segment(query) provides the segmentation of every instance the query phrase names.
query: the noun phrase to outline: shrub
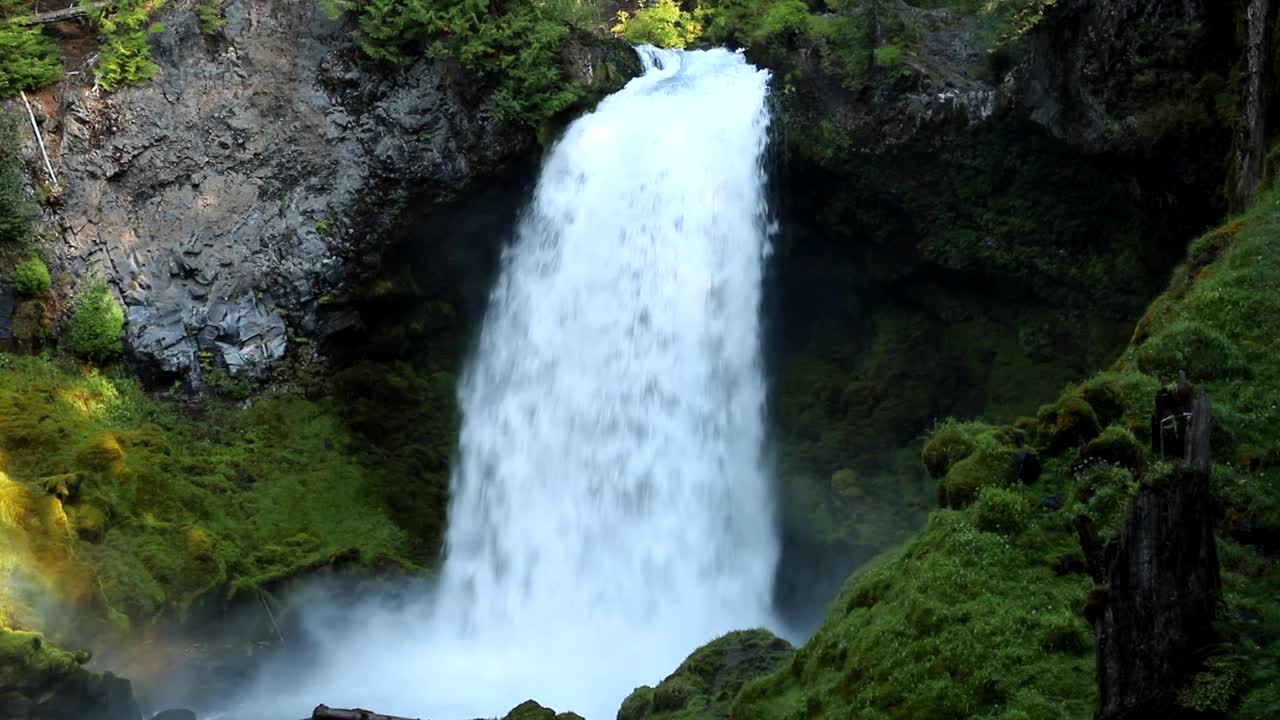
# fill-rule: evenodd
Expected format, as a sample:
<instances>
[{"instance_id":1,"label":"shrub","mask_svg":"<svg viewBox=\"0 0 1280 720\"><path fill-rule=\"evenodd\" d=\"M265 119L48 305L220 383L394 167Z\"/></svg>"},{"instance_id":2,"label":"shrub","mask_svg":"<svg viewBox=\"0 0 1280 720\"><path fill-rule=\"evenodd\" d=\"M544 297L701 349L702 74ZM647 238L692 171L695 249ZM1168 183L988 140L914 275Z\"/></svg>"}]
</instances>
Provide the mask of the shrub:
<instances>
[{"instance_id":1,"label":"shrub","mask_svg":"<svg viewBox=\"0 0 1280 720\"><path fill-rule=\"evenodd\" d=\"M60 54L57 45L38 27L19 26L13 19L27 15L31 9L31 4L17 0L0 0L0 98L15 94L21 90L36 90L57 81L61 75Z\"/></svg>"},{"instance_id":2,"label":"shrub","mask_svg":"<svg viewBox=\"0 0 1280 720\"><path fill-rule=\"evenodd\" d=\"M76 301L68 330L69 349L76 355L92 360L104 360L119 355L123 349L122 337L125 320L123 310L114 298L106 283L100 280L94 283L82 293Z\"/></svg>"},{"instance_id":3,"label":"shrub","mask_svg":"<svg viewBox=\"0 0 1280 720\"><path fill-rule=\"evenodd\" d=\"M18 294L30 297L36 297L41 296L48 292L51 286L51 279L49 271L44 262L38 257L33 256L29 259L18 264L13 271L12 280L14 289Z\"/></svg>"},{"instance_id":4,"label":"shrub","mask_svg":"<svg viewBox=\"0 0 1280 720\"><path fill-rule=\"evenodd\" d=\"M405 63L424 53L438 59L451 59L494 81L494 112L499 118L537 125L575 104L582 92L563 75L560 50L571 29L590 24L584 12L590 8L573 0L553 0L537 3L508 3L498 12L481 0L371 0L321 0L331 17L350 12L355 22L354 42L372 58Z\"/></svg>"},{"instance_id":5,"label":"shrub","mask_svg":"<svg viewBox=\"0 0 1280 720\"><path fill-rule=\"evenodd\" d=\"M646 44L667 48L683 48L698 39L702 32L701 11L685 12L675 0L658 0L647 4L642 0L634 16L621 9L617 15L618 23L611 28L612 32L633 43Z\"/></svg>"},{"instance_id":6,"label":"shrub","mask_svg":"<svg viewBox=\"0 0 1280 720\"><path fill-rule=\"evenodd\" d=\"M202 33L209 35L216 35L226 24L226 19L223 15L218 0L201 0L196 9L198 21Z\"/></svg>"}]
</instances>

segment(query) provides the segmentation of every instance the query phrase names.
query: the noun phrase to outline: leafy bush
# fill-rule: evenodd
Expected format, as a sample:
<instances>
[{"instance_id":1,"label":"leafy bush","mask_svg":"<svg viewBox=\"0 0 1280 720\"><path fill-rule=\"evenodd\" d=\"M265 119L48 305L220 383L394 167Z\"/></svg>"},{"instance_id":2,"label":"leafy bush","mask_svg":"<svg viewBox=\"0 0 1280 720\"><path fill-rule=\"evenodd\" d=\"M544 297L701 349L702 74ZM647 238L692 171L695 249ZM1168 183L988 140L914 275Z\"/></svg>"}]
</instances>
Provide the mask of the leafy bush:
<instances>
[{"instance_id":1,"label":"leafy bush","mask_svg":"<svg viewBox=\"0 0 1280 720\"><path fill-rule=\"evenodd\" d=\"M18 9L28 6L7 0L0 0L0 98L15 94L20 90L36 90L57 81L61 76L60 53L56 44L44 34L42 28L20 26L11 20L26 13Z\"/></svg>"},{"instance_id":2,"label":"leafy bush","mask_svg":"<svg viewBox=\"0 0 1280 720\"><path fill-rule=\"evenodd\" d=\"M439 59L452 59L493 81L495 113L501 118L536 125L573 105L580 97L580 91L562 74L560 53L564 40L572 29L587 24L586 7L577 0L554 0L538 3L513 3L491 8L488 0L383 0L321 0L330 15L352 14L356 25L355 42L370 57L396 62L407 62L423 54Z\"/></svg>"},{"instance_id":3,"label":"leafy bush","mask_svg":"<svg viewBox=\"0 0 1280 720\"><path fill-rule=\"evenodd\" d=\"M622 9L617 13L618 22L610 31L636 44L647 44L667 48L684 48L699 38L703 30L701 11L683 11L676 0L658 0L646 4L642 1L634 16Z\"/></svg>"},{"instance_id":4,"label":"leafy bush","mask_svg":"<svg viewBox=\"0 0 1280 720\"><path fill-rule=\"evenodd\" d=\"M15 267L12 277L13 287L18 294L30 297L36 297L46 294L51 286L51 279L49 271L44 262L38 257L34 256L20 263Z\"/></svg>"},{"instance_id":5,"label":"leafy bush","mask_svg":"<svg viewBox=\"0 0 1280 720\"><path fill-rule=\"evenodd\" d=\"M1043 18L1050 8L1057 4L1058 0L986 0L983 6L983 11L995 17L998 23L997 42L1001 44L1017 40L1035 28Z\"/></svg>"},{"instance_id":6,"label":"leafy bush","mask_svg":"<svg viewBox=\"0 0 1280 720\"><path fill-rule=\"evenodd\" d=\"M93 360L104 360L119 355L123 349L122 337L125 319L123 310L116 301L105 282L98 280L83 292L76 301L68 332L68 339L71 351L78 356Z\"/></svg>"}]
</instances>

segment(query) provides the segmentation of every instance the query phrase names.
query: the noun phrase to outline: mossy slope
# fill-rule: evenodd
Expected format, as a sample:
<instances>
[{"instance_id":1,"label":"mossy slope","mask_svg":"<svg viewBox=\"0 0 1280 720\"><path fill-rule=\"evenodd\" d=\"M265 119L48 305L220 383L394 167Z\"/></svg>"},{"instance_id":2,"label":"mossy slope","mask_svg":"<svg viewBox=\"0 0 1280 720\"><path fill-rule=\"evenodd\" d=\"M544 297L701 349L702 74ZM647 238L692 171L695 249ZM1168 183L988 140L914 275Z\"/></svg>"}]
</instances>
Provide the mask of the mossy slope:
<instances>
[{"instance_id":1,"label":"mossy slope","mask_svg":"<svg viewBox=\"0 0 1280 720\"><path fill-rule=\"evenodd\" d=\"M78 618L109 620L114 629L178 617L198 597L228 598L311 568L338 563L366 565L403 558L409 546L407 533L390 520L375 482L355 459L357 448L331 401L284 396L263 398L243 410L211 399L196 409L146 397L134 382L38 358L0 355L0 529L9 541L0 552L0 574L5 580L0 596L0 617L9 625L55 629L49 603L76 608ZM79 627L81 633L95 634L105 628Z\"/></svg>"},{"instance_id":2,"label":"mossy slope","mask_svg":"<svg viewBox=\"0 0 1280 720\"><path fill-rule=\"evenodd\" d=\"M1089 514L1105 536L1116 533L1140 478L1160 474L1148 450L1155 391L1184 375L1206 386L1214 403L1215 496L1223 508L1220 539L1224 582L1222 638L1201 675L1180 696L1185 706L1234 718L1274 717L1280 705L1280 565L1280 363L1272 354L1274 339L1280 336L1280 192L1272 191L1248 214L1194 242L1166 292L1154 302L1138 326L1130 346L1113 368L1067 390L1058 400L1008 427L949 422L932 432L923 460L939 482L941 501L953 509L937 510L914 540L852 576L821 629L785 669L747 685L735 701L733 718L1088 718L1095 702L1093 632L1082 616L1092 582L1063 564L1078 549L1069 518ZM1043 470L1036 479L1019 475L1018 453L1032 454Z\"/></svg>"}]
</instances>

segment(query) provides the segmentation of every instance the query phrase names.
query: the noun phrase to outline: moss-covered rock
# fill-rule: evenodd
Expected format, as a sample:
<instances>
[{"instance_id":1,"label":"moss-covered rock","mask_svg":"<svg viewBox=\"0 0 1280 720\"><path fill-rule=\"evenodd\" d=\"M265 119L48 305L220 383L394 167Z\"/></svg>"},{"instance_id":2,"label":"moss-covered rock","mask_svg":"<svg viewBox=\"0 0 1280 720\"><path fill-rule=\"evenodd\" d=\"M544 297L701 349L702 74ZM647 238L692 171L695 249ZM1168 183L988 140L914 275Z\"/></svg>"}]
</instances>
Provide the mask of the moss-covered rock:
<instances>
[{"instance_id":1,"label":"moss-covered rock","mask_svg":"<svg viewBox=\"0 0 1280 720\"><path fill-rule=\"evenodd\" d=\"M1124 427L1113 425L1091 440L1081 449L1072 468L1077 471L1096 464L1104 463L1136 473L1141 470L1149 453L1147 447L1137 439L1133 432Z\"/></svg>"},{"instance_id":2,"label":"moss-covered rock","mask_svg":"<svg viewBox=\"0 0 1280 720\"><path fill-rule=\"evenodd\" d=\"M774 671L783 666L795 653L790 644L765 630L733 631L699 648L655 688L640 686L623 701L617 720L721 720L729 716L731 705L743 685L752 679Z\"/></svg>"},{"instance_id":3,"label":"moss-covered rock","mask_svg":"<svg viewBox=\"0 0 1280 720\"><path fill-rule=\"evenodd\" d=\"M1067 395L1054 404L1043 406L1037 414L1037 427L1039 442L1050 455L1055 455L1067 449L1080 446L1096 437L1101 431L1100 423L1092 406L1082 398L1074 395Z\"/></svg>"},{"instance_id":4,"label":"moss-covered rock","mask_svg":"<svg viewBox=\"0 0 1280 720\"><path fill-rule=\"evenodd\" d=\"M39 633L13 631L0 627L0 716L17 720L83 720L90 717L99 720L140 720L141 714L133 698L130 683L109 673L100 675L88 672L80 666L88 659L88 654L74 654L54 647Z\"/></svg>"},{"instance_id":5,"label":"moss-covered rock","mask_svg":"<svg viewBox=\"0 0 1280 720\"><path fill-rule=\"evenodd\" d=\"M1055 543L1036 522L1016 536L981 531L969 511L944 510L933 513L928 526L911 543L851 577L823 626L784 669L747 684L735 702L731 717L741 720L769 720L785 718L947 718L980 716L981 708L1000 707L1008 712L1030 712L1053 707L1055 714L1033 716L1087 718L1093 706L1093 666L1091 633L1077 609L1090 583L1079 576L1056 577L1043 556Z\"/></svg>"},{"instance_id":6,"label":"moss-covered rock","mask_svg":"<svg viewBox=\"0 0 1280 720\"><path fill-rule=\"evenodd\" d=\"M584 720L581 716L572 712L566 712L557 714L553 709L547 708L532 700L527 700L511 710L502 720Z\"/></svg>"},{"instance_id":7,"label":"moss-covered rock","mask_svg":"<svg viewBox=\"0 0 1280 720\"><path fill-rule=\"evenodd\" d=\"M179 617L200 598L215 606L229 598L322 566L372 567L388 560L407 568L408 533L392 521L377 491L381 476L361 463L351 451L357 445L331 402L286 396L260 398L247 410L207 400L193 416L190 409L145 396L135 383L36 358L0 355L0 452L5 456L6 474L0 476L0 618L32 627L70 631L59 618L77 618L77 637L106 639L133 622L143 627L159 617ZM17 586L38 591L34 596L9 591Z\"/></svg>"},{"instance_id":8,"label":"moss-covered rock","mask_svg":"<svg viewBox=\"0 0 1280 720\"><path fill-rule=\"evenodd\" d=\"M1271 559L1278 548L1266 538L1280 538L1280 367L1274 356L1274 338L1280 336L1280 191L1273 190L1247 215L1193 246L1193 263L1175 274L1167 293L1152 303L1126 352L1111 369L1069 389L1021 428L1034 431L1044 471L1036 489L1058 500L1025 517L1003 462L976 469L962 485L977 488L978 502L965 510L937 510L916 539L851 576L821 629L784 669L749 683L740 694L731 716L740 720L789 720L793 718L1089 718L1094 710L1093 636L1081 613L1093 583L1079 574L1054 574L1053 559L1080 550L1070 517L1087 514L1106 538L1120 533L1139 482L1156 482L1167 469L1149 456L1149 424L1160 379L1141 370L1143 358L1166 357L1168 337L1187 336L1188 320L1210 332L1190 331L1196 337L1222 337L1208 346L1229 349L1201 367L1246 367L1244 371L1204 373L1216 420L1227 432L1212 482L1214 498L1225 509L1219 542L1223 582L1223 639L1201 675L1182 694L1183 703L1228 717L1257 720L1274 715L1280 648L1280 571ZM921 458L942 474L940 485L988 453L1011 453L1012 445L976 423ZM1005 509L1017 514L1021 533L1005 533ZM1068 512L1051 511L1065 497ZM1142 350L1151 341L1160 352Z\"/></svg>"},{"instance_id":9,"label":"moss-covered rock","mask_svg":"<svg viewBox=\"0 0 1280 720\"><path fill-rule=\"evenodd\" d=\"M979 423L944 423L926 445L925 455L926 463L945 452L938 446L950 447L953 453L968 450L963 456L949 462L945 474L938 480L938 505L945 507L963 507L973 502L983 487L1007 484L1016 479L1020 439L1020 433L1010 428L989 426ZM938 442L938 434L942 436L942 442Z\"/></svg>"},{"instance_id":10,"label":"moss-covered rock","mask_svg":"<svg viewBox=\"0 0 1280 720\"><path fill-rule=\"evenodd\" d=\"M1248 366L1239 348L1220 332L1205 324L1185 319L1180 319L1163 328L1135 350L1134 357L1140 370L1167 381L1174 381L1183 375L1192 382L1203 382L1247 374Z\"/></svg>"}]
</instances>

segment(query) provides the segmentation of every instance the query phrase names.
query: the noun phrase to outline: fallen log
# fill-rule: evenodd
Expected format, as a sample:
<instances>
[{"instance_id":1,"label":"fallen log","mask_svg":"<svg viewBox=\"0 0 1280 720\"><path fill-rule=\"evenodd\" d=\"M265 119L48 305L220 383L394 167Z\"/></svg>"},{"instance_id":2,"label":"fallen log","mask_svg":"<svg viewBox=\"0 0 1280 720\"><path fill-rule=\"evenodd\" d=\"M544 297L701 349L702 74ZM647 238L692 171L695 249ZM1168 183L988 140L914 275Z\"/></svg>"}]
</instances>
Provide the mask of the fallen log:
<instances>
[{"instance_id":1,"label":"fallen log","mask_svg":"<svg viewBox=\"0 0 1280 720\"><path fill-rule=\"evenodd\" d=\"M87 7L77 4L64 9L29 16L18 20L17 24L26 26L52 24L82 18L90 16ZM96 9L100 7L105 3L90 3L89 7Z\"/></svg>"},{"instance_id":2,"label":"fallen log","mask_svg":"<svg viewBox=\"0 0 1280 720\"><path fill-rule=\"evenodd\" d=\"M379 714L363 709L347 709L331 708L322 704L313 709L312 720L418 720L409 718Z\"/></svg>"}]
</instances>

